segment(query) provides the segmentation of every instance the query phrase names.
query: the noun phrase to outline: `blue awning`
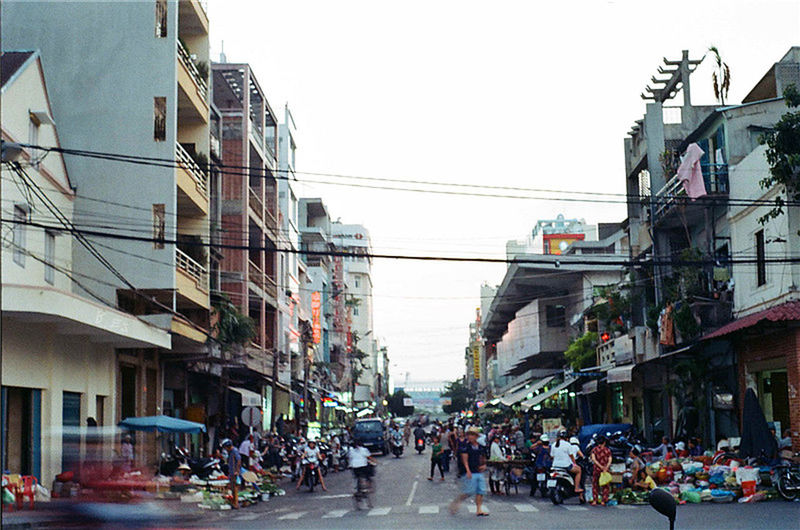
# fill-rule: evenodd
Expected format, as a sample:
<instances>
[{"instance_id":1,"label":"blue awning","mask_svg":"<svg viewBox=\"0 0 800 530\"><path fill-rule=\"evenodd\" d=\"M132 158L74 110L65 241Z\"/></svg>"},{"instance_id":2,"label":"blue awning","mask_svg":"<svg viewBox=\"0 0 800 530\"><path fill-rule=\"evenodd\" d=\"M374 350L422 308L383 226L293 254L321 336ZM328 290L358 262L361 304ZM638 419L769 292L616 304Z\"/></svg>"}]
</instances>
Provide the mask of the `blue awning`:
<instances>
[{"instance_id":1,"label":"blue awning","mask_svg":"<svg viewBox=\"0 0 800 530\"><path fill-rule=\"evenodd\" d=\"M151 432L182 433L194 434L207 431L205 425L198 423L167 416L159 415L160 416L140 417L126 418L117 425L120 427L140 431Z\"/></svg>"}]
</instances>

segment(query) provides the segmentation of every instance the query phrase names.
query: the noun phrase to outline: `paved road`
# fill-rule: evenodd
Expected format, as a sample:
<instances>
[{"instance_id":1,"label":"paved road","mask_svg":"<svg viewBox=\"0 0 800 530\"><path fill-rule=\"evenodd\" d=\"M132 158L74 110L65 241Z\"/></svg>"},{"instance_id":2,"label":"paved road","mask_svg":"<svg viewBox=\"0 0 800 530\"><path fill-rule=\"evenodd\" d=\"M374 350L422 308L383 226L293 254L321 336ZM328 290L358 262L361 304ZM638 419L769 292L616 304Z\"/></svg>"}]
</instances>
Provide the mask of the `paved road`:
<instances>
[{"instance_id":1,"label":"paved road","mask_svg":"<svg viewBox=\"0 0 800 530\"><path fill-rule=\"evenodd\" d=\"M538 497L531 499L526 491L507 497L492 497L485 503L491 517L479 518L474 515L475 505L464 503L456 516L449 515L448 505L459 491L452 471L445 482L427 480L430 456L427 452L422 455L407 453L400 459L381 457L376 479L378 484L373 510L355 511L351 495L353 483L349 473L329 474L327 482L328 491L296 492L286 484L287 494L256 506L229 512L211 512L199 524L203 526L216 525L232 528L348 528L500 528L523 527L565 528L668 528L667 521L648 506L621 506L604 508L580 506L574 498L560 507ZM719 528L728 530L741 528L800 529L800 503L775 502L725 505L709 504L679 506L676 528Z\"/></svg>"}]
</instances>

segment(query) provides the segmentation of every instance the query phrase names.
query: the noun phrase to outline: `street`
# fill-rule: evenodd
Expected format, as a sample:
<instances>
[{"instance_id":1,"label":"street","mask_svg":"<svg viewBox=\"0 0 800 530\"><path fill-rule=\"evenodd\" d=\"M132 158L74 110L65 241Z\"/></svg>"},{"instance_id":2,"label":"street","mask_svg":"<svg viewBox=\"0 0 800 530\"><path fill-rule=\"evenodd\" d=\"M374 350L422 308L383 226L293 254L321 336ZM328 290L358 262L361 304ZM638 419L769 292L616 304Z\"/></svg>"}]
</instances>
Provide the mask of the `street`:
<instances>
[{"instance_id":1,"label":"street","mask_svg":"<svg viewBox=\"0 0 800 530\"><path fill-rule=\"evenodd\" d=\"M491 516L483 518L475 517L475 503L465 502L455 516L449 515L448 505L459 492L454 470L447 474L445 482L427 480L430 450L421 455L406 451L400 459L380 456L376 475L377 487L372 510L355 511L351 494L353 482L350 473L329 474L326 481L328 491L316 490L309 494L304 487L299 492L285 483L286 495L239 511L209 512L208 516L196 522L197 526L221 526L233 528L375 528L507 528L525 526L556 528L668 528L668 521L648 506L618 506L605 508L580 506L575 498L555 507L548 499L529 498L527 489L509 497L490 497L485 505ZM800 503L774 501L754 504L706 504L679 506L676 528L797 528L800 520Z\"/></svg>"}]
</instances>

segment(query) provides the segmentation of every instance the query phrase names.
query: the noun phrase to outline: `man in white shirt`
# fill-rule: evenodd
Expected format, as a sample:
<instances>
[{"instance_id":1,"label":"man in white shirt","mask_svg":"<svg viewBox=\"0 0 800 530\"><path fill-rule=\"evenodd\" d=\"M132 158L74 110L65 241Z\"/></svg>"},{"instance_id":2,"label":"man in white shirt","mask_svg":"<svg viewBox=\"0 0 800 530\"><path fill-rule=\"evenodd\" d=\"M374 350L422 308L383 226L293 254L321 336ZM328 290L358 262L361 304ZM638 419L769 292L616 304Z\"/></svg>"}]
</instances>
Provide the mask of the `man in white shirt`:
<instances>
[{"instance_id":1,"label":"man in white shirt","mask_svg":"<svg viewBox=\"0 0 800 530\"><path fill-rule=\"evenodd\" d=\"M369 481L371 486L372 469L369 464L375 465L376 463L369 450L359 441L355 440L353 445L348 452L348 456L350 465L356 478L364 477Z\"/></svg>"},{"instance_id":2,"label":"man in white shirt","mask_svg":"<svg viewBox=\"0 0 800 530\"><path fill-rule=\"evenodd\" d=\"M249 434L245 439L239 446L239 452L242 458L242 462L243 466L247 469L251 465L250 458L251 451L253 448L253 435Z\"/></svg>"}]
</instances>

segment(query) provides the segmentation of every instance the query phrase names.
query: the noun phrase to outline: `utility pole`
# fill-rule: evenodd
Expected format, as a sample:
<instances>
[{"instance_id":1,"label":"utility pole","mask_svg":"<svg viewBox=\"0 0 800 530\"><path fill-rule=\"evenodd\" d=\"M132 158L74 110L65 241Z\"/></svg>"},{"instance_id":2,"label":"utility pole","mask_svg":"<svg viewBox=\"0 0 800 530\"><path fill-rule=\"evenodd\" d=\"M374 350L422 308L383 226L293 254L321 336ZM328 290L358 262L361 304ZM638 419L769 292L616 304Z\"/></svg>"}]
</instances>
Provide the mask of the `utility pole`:
<instances>
[{"instance_id":1,"label":"utility pole","mask_svg":"<svg viewBox=\"0 0 800 530\"><path fill-rule=\"evenodd\" d=\"M279 369L279 354L277 350L273 349L272 351L273 359L272 373L271 390L272 395L271 420L270 424L272 429L275 429L277 418L277 381Z\"/></svg>"}]
</instances>

